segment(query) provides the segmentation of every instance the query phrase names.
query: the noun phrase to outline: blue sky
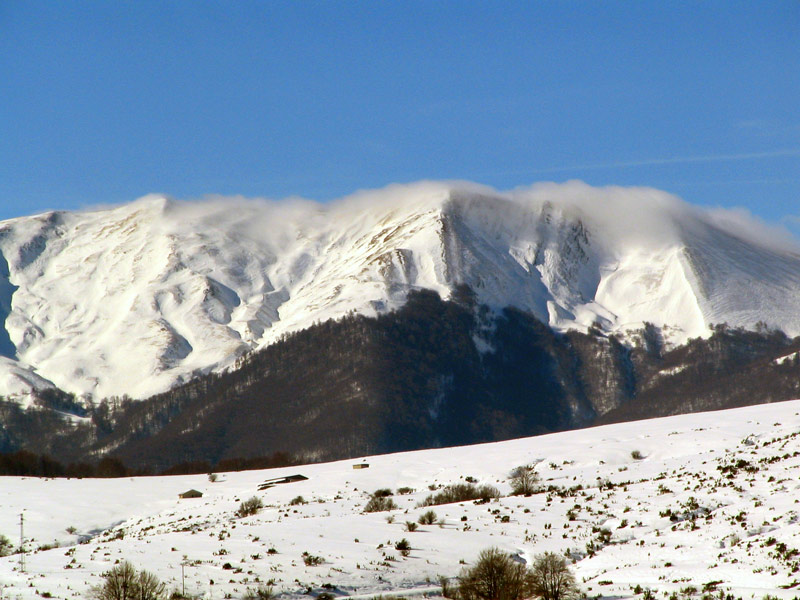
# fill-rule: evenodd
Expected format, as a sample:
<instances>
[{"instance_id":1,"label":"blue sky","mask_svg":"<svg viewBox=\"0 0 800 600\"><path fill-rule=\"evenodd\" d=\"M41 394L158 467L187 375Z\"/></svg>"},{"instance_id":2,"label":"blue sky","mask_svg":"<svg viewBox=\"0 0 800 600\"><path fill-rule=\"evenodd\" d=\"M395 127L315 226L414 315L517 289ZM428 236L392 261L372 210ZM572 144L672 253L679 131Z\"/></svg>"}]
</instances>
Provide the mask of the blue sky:
<instances>
[{"instance_id":1,"label":"blue sky","mask_svg":"<svg viewBox=\"0 0 800 600\"><path fill-rule=\"evenodd\" d=\"M190 199L211 193L269 197L300 195L325 201L361 189L423 179L466 179L505 189L544 180L581 179L591 184L648 185L668 190L695 204L745 208L769 222L783 222L800 233L800 166L800 3L795 0L752 2L357 2L147 2L48 2L0 0L0 218L130 200L153 191Z\"/></svg>"}]
</instances>

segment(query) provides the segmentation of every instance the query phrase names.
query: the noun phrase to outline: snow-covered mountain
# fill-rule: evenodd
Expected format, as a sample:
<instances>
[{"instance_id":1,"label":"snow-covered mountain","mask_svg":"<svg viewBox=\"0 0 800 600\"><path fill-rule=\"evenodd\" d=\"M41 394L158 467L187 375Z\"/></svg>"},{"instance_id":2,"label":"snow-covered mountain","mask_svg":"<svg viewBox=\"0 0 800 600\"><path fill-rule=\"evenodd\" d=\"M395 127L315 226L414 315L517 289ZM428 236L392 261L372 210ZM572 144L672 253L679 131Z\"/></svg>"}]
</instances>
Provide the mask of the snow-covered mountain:
<instances>
[{"instance_id":1,"label":"snow-covered mountain","mask_svg":"<svg viewBox=\"0 0 800 600\"><path fill-rule=\"evenodd\" d=\"M796 246L739 215L696 209L661 191L639 188L594 188L578 182L541 185L504 194L470 183L422 183L360 193L326 205L298 199L273 202L233 198L188 203L151 195L124 206L81 212L56 212L0 222L0 343L0 395L24 397L31 389L53 386L81 395L146 397L202 372L228 366L243 352L270 344L285 334L352 311L372 315L401 307L409 290L427 287L447 298L458 284L469 284L481 302L494 307L517 306L559 329L597 327L624 334L648 321L660 326L673 345L707 333L712 322L752 328L759 320L793 335L800 334L800 255Z\"/></svg>"}]
</instances>

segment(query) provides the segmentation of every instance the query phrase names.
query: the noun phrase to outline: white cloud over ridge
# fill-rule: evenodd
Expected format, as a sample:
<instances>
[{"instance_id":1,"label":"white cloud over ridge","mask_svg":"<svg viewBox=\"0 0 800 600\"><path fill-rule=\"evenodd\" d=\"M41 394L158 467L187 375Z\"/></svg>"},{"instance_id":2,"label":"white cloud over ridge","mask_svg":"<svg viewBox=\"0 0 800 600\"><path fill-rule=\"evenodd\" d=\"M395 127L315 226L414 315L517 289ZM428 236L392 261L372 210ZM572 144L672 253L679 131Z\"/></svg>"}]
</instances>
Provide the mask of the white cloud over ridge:
<instances>
[{"instance_id":1,"label":"white cloud over ridge","mask_svg":"<svg viewBox=\"0 0 800 600\"><path fill-rule=\"evenodd\" d=\"M705 225L720 229L741 239L776 252L800 253L800 241L785 224L768 223L744 208L702 207L690 204L673 194L655 188L638 186L592 186L582 181L541 182L507 191L499 191L489 186L462 180L442 181L425 180L405 184L393 183L382 188L360 190L327 203L296 196L278 199L212 195L190 200L169 200L165 210L177 211L188 220L200 219L210 225L222 222L239 224L246 235L258 236L266 234L290 236L331 219L356 219L369 218L394 207L407 211L415 205L421 210L438 204L454 192L514 202L538 211L546 203L575 213L610 239L624 245L663 245L679 241L683 230ZM800 222L800 218L787 216L783 223ZM136 202L149 201L162 196L149 195ZM99 206L84 210L98 210Z\"/></svg>"}]
</instances>

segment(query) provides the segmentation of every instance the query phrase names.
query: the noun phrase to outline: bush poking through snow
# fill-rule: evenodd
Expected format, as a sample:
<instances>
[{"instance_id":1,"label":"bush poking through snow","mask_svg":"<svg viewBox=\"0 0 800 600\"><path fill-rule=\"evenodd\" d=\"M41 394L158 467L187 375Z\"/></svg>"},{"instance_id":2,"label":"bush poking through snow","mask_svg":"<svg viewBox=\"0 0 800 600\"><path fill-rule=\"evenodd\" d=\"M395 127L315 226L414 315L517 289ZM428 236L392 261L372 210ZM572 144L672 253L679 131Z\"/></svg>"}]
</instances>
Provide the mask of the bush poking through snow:
<instances>
[{"instance_id":1,"label":"bush poking through snow","mask_svg":"<svg viewBox=\"0 0 800 600\"><path fill-rule=\"evenodd\" d=\"M289 503L290 506L295 506L300 505L307 504L307 501L302 497L304 496L300 495L292 499Z\"/></svg>"},{"instance_id":2,"label":"bush poking through snow","mask_svg":"<svg viewBox=\"0 0 800 600\"><path fill-rule=\"evenodd\" d=\"M12 550L12 544L8 537L0 533L0 557L6 556L10 554Z\"/></svg>"},{"instance_id":3,"label":"bush poking through snow","mask_svg":"<svg viewBox=\"0 0 800 600\"><path fill-rule=\"evenodd\" d=\"M411 548L410 542L405 538L404 538L399 541L395 543L395 549L400 552L403 557L409 556Z\"/></svg>"},{"instance_id":4,"label":"bush poking through snow","mask_svg":"<svg viewBox=\"0 0 800 600\"><path fill-rule=\"evenodd\" d=\"M512 495L523 495L528 496L541 490L540 481L540 477L532 465L524 465L516 468L510 473L510 481L512 489Z\"/></svg>"},{"instance_id":5,"label":"bush poking through snow","mask_svg":"<svg viewBox=\"0 0 800 600\"><path fill-rule=\"evenodd\" d=\"M237 517L244 517L256 514L263 506L261 499L256 496L254 496L242 502L236 512Z\"/></svg>"},{"instance_id":6,"label":"bush poking through snow","mask_svg":"<svg viewBox=\"0 0 800 600\"><path fill-rule=\"evenodd\" d=\"M261 584L256 588L248 588L242 597L242 600L272 600L275 595L272 587L262 584Z\"/></svg>"},{"instance_id":7,"label":"bush poking through snow","mask_svg":"<svg viewBox=\"0 0 800 600\"><path fill-rule=\"evenodd\" d=\"M475 500L489 501L491 499L500 497L501 495L498 489L493 486L486 484L479 486L472 483L455 483L447 486L437 493L428 496L421 504L421 506L427 506L438 505Z\"/></svg>"},{"instance_id":8,"label":"bush poking through snow","mask_svg":"<svg viewBox=\"0 0 800 600\"><path fill-rule=\"evenodd\" d=\"M637 449L636 449L631 452L631 457L635 460L640 460L644 459L644 455Z\"/></svg>"},{"instance_id":9,"label":"bush poking through snow","mask_svg":"<svg viewBox=\"0 0 800 600\"><path fill-rule=\"evenodd\" d=\"M303 561L306 566L317 566L323 563L324 561L323 557L312 555L307 551L302 554Z\"/></svg>"},{"instance_id":10,"label":"bush poking through snow","mask_svg":"<svg viewBox=\"0 0 800 600\"><path fill-rule=\"evenodd\" d=\"M418 523L422 525L431 525L437 522L437 517L436 513L432 510L428 510L420 515L418 519Z\"/></svg>"},{"instance_id":11,"label":"bush poking through snow","mask_svg":"<svg viewBox=\"0 0 800 600\"><path fill-rule=\"evenodd\" d=\"M380 512L394 510L398 508L396 503L389 497L373 494L372 496L364 508L364 512L370 513L373 512Z\"/></svg>"},{"instance_id":12,"label":"bush poking through snow","mask_svg":"<svg viewBox=\"0 0 800 600\"><path fill-rule=\"evenodd\" d=\"M154 575L145 570L137 571L131 563L123 561L104 574L104 582L100 585L93 587L90 591L90 597L96 600L163 600L166 596L166 586Z\"/></svg>"}]
</instances>

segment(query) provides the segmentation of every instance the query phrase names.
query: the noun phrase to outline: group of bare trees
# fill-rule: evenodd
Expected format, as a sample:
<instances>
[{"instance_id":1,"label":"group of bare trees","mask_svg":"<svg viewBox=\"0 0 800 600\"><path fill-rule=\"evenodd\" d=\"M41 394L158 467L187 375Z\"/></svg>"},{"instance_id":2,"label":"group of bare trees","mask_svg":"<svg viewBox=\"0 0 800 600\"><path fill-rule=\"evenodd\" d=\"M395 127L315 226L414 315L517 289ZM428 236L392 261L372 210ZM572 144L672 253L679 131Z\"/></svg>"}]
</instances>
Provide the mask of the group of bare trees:
<instances>
[{"instance_id":1,"label":"group of bare trees","mask_svg":"<svg viewBox=\"0 0 800 600\"><path fill-rule=\"evenodd\" d=\"M547 552L536 557L533 564L529 566L517 561L510 555L496 548L490 548L481 552L477 561L473 567L461 573L457 586L451 586L443 580L443 595L454 600L521 600L529 598L540 598L544 600L569 600L578 596L579 592L577 581L564 557L551 552Z\"/></svg>"},{"instance_id":2,"label":"group of bare trees","mask_svg":"<svg viewBox=\"0 0 800 600\"><path fill-rule=\"evenodd\" d=\"M457 585L450 585L446 578L442 578L442 595L453 600L521 600L538 597L542 600L572 600L579 596L578 584L564 557L548 551L536 557L532 565L528 566L516 560L510 555L496 548L490 548L481 552L474 566L462 572ZM93 588L90 595L93 600L166 600L166 586L153 574L145 570L137 570L131 563L124 561L114 567L104 575L104 583Z\"/></svg>"}]
</instances>

